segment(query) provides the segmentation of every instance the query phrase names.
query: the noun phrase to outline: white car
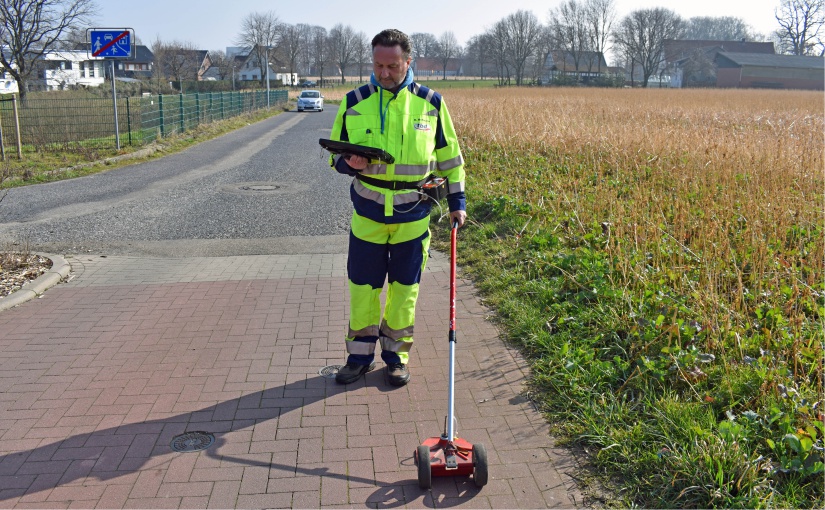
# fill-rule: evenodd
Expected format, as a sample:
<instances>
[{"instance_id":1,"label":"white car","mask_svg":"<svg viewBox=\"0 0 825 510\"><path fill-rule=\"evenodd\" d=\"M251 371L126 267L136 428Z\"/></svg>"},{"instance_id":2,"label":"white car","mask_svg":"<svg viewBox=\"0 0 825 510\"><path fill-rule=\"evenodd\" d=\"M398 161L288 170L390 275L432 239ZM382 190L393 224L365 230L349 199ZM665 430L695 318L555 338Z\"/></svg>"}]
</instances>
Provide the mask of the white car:
<instances>
[{"instance_id":1,"label":"white car","mask_svg":"<svg viewBox=\"0 0 825 510\"><path fill-rule=\"evenodd\" d=\"M299 96L297 102L297 109L300 113L305 110L324 111L324 99L319 90L303 90Z\"/></svg>"}]
</instances>

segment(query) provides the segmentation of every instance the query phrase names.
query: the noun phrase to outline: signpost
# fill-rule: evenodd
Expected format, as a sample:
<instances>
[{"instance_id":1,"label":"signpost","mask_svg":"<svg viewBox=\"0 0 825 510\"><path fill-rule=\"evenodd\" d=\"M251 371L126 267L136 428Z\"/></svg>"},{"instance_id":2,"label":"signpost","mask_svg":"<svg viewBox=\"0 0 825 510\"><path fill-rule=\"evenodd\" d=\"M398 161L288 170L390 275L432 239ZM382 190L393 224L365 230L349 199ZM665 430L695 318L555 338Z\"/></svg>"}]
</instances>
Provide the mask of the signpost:
<instances>
[{"instance_id":1,"label":"signpost","mask_svg":"<svg viewBox=\"0 0 825 510\"><path fill-rule=\"evenodd\" d=\"M129 59L134 58L134 30L126 28L124 29L90 29L87 33L92 57L103 58L111 61L111 70L116 146L119 151L120 145L115 78L115 60Z\"/></svg>"}]
</instances>

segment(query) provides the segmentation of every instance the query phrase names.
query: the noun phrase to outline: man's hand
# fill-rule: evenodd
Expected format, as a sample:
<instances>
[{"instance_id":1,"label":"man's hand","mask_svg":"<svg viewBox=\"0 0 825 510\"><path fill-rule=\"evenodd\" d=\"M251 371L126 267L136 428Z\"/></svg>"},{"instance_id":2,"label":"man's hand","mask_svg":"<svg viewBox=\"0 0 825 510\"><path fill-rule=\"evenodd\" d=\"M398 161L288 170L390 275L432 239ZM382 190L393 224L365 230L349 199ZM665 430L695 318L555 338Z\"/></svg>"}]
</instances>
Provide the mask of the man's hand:
<instances>
[{"instance_id":1,"label":"man's hand","mask_svg":"<svg viewBox=\"0 0 825 510\"><path fill-rule=\"evenodd\" d=\"M362 156L348 154L344 156L344 160L353 170L360 171L364 170L368 166L369 160Z\"/></svg>"},{"instance_id":2,"label":"man's hand","mask_svg":"<svg viewBox=\"0 0 825 510\"><path fill-rule=\"evenodd\" d=\"M451 226L457 222L459 228L463 226L467 217L466 212L467 211L459 210L450 212L450 222Z\"/></svg>"}]
</instances>

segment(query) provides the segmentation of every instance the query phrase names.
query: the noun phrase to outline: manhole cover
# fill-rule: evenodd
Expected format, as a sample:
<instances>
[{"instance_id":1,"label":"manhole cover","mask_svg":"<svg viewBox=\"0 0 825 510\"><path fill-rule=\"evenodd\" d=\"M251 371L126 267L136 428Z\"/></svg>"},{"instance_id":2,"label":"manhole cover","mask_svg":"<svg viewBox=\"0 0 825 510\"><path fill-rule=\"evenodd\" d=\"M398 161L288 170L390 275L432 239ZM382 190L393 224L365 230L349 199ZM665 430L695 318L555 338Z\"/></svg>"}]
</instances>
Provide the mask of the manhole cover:
<instances>
[{"instance_id":1,"label":"manhole cover","mask_svg":"<svg viewBox=\"0 0 825 510\"><path fill-rule=\"evenodd\" d=\"M239 189L243 191L255 191L259 192L274 191L280 189L280 186L276 185L266 184L260 184L256 185L248 185L240 186Z\"/></svg>"},{"instance_id":2,"label":"manhole cover","mask_svg":"<svg viewBox=\"0 0 825 510\"><path fill-rule=\"evenodd\" d=\"M214 435L204 432L197 431L193 432L190 432L174 437L170 445L173 450L177 452L194 452L206 449L214 443L215 439Z\"/></svg>"},{"instance_id":3,"label":"manhole cover","mask_svg":"<svg viewBox=\"0 0 825 510\"><path fill-rule=\"evenodd\" d=\"M339 370L342 368L342 365L330 365L324 367L319 370L319 375L325 378L330 379L334 379Z\"/></svg>"}]
</instances>

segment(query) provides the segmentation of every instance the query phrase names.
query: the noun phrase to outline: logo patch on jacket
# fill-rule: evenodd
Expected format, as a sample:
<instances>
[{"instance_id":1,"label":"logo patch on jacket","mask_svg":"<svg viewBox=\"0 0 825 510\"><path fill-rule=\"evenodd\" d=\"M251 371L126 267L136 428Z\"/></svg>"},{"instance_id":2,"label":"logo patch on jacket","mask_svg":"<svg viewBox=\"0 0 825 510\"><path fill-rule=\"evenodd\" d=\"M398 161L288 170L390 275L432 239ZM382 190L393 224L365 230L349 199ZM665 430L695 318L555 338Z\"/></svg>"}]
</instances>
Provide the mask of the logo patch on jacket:
<instances>
[{"instance_id":1,"label":"logo patch on jacket","mask_svg":"<svg viewBox=\"0 0 825 510\"><path fill-rule=\"evenodd\" d=\"M418 121L419 122L415 122L413 126L415 130L424 131L430 131L431 129L430 125L426 122Z\"/></svg>"}]
</instances>

